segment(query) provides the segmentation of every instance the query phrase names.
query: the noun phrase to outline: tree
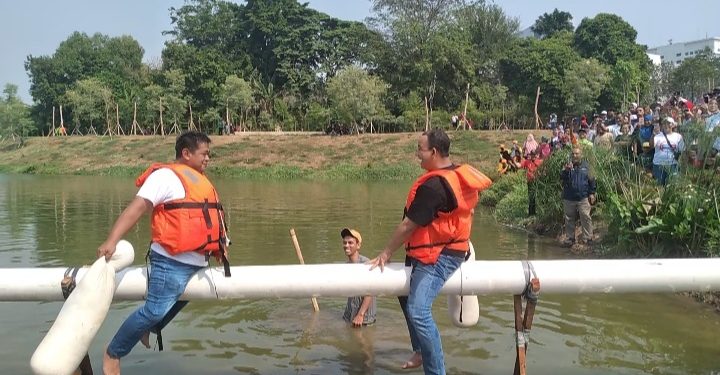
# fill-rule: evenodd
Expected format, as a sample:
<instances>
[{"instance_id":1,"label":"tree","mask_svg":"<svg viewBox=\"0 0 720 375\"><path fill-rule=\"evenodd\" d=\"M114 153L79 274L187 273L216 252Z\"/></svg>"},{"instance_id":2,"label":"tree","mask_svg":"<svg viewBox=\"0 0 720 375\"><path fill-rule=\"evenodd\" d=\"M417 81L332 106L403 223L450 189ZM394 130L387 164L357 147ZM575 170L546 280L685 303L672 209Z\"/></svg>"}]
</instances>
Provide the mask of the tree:
<instances>
[{"instance_id":1,"label":"tree","mask_svg":"<svg viewBox=\"0 0 720 375\"><path fill-rule=\"evenodd\" d=\"M370 120L384 110L381 99L386 90L386 84L380 79L374 76L370 76L367 72L357 67L350 66L340 72L328 82L327 90L332 109L341 121L352 124L356 126L365 120Z\"/></svg>"},{"instance_id":2,"label":"tree","mask_svg":"<svg viewBox=\"0 0 720 375\"><path fill-rule=\"evenodd\" d=\"M598 100L603 88L609 80L609 69L594 59L584 59L574 63L566 70L565 81L566 104L569 111L576 114L590 113L596 109L598 105Z\"/></svg>"},{"instance_id":3,"label":"tree","mask_svg":"<svg viewBox=\"0 0 720 375\"><path fill-rule=\"evenodd\" d=\"M29 107L21 101L17 95L18 86L12 84L6 84L3 91L5 97L0 97L0 137L21 136L27 136L33 132L33 124L30 117Z\"/></svg>"},{"instance_id":4,"label":"tree","mask_svg":"<svg viewBox=\"0 0 720 375\"><path fill-rule=\"evenodd\" d=\"M74 122L79 128L82 120L89 121L89 126L93 126L93 122L97 123L97 121L105 117L112 103L112 92L96 78L87 78L77 82L72 89L67 91L65 95L65 101L70 107L74 114Z\"/></svg>"},{"instance_id":5,"label":"tree","mask_svg":"<svg viewBox=\"0 0 720 375\"><path fill-rule=\"evenodd\" d=\"M670 87L672 91L679 91L685 96L691 98L700 98L703 94L712 90L715 85L719 81L718 59L712 56L709 50L705 53L686 59L670 73ZM669 91L663 94L668 96Z\"/></svg>"},{"instance_id":6,"label":"tree","mask_svg":"<svg viewBox=\"0 0 720 375\"><path fill-rule=\"evenodd\" d=\"M391 96L398 98L403 97L413 90L429 99L431 105L446 106L454 106L461 101L468 78L473 74L471 46L455 22L455 17L465 2L460 0L374 0L373 5L374 16L368 20L371 26L378 32L382 34L387 44L386 55L383 56L377 71L396 91Z\"/></svg>"},{"instance_id":7,"label":"tree","mask_svg":"<svg viewBox=\"0 0 720 375\"><path fill-rule=\"evenodd\" d=\"M244 125L253 100L252 93L253 95L251 84L236 75L231 75L226 78L225 83L221 86L219 102L224 103L231 114L237 114L242 125Z\"/></svg>"},{"instance_id":8,"label":"tree","mask_svg":"<svg viewBox=\"0 0 720 375\"><path fill-rule=\"evenodd\" d=\"M559 11L556 7L552 13L545 13L539 17L531 28L534 34L541 38L551 37L558 32L563 31L573 32L574 28L572 22L572 16L569 12Z\"/></svg>"},{"instance_id":9,"label":"tree","mask_svg":"<svg viewBox=\"0 0 720 375\"><path fill-rule=\"evenodd\" d=\"M574 38L574 46L583 58L595 58L602 63L612 68L611 76L615 77L604 90L599 100L601 105L606 108L618 108L626 106L630 97L635 101L649 92L652 67L651 63L645 52L646 47L636 43L637 32L634 28L620 17L613 14L600 13L593 18L584 18L576 30Z\"/></svg>"},{"instance_id":10,"label":"tree","mask_svg":"<svg viewBox=\"0 0 720 375\"><path fill-rule=\"evenodd\" d=\"M75 32L59 45L52 56L28 56L25 64L25 68L30 78L30 92L34 101L33 116L39 124L48 123L52 114L52 107L60 103L69 89L73 88L78 81L87 78L94 78L113 91L121 104L129 109L135 99L142 91L142 87L148 83L147 71L142 63L143 49L132 37L124 36L113 38L99 33L89 36L85 33ZM72 112L65 113L67 119L72 119Z\"/></svg>"},{"instance_id":11,"label":"tree","mask_svg":"<svg viewBox=\"0 0 720 375\"><path fill-rule=\"evenodd\" d=\"M650 90L647 97L640 99L645 103L654 101L668 94L673 91L671 81L672 73L674 70L672 62L664 62L657 66L653 64L652 68L650 86Z\"/></svg>"},{"instance_id":12,"label":"tree","mask_svg":"<svg viewBox=\"0 0 720 375\"><path fill-rule=\"evenodd\" d=\"M542 93L539 106L541 112L566 112L566 89L564 81L567 69L581 58L572 48L572 34L565 32L561 32L552 37L541 40L529 39L520 40L509 47L506 57L500 59L500 69L502 73L503 83L512 92L518 96L534 102L536 91L539 85Z\"/></svg>"}]
</instances>

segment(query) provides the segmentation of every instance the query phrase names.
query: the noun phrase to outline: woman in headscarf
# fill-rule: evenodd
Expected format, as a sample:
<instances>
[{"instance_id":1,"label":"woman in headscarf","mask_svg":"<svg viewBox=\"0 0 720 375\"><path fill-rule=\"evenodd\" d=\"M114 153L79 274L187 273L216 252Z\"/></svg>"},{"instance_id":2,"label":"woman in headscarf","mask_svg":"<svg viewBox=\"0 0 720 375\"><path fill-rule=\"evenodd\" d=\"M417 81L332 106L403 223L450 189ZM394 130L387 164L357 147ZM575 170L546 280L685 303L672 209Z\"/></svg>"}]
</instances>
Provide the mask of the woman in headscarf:
<instances>
[{"instance_id":1,"label":"woman in headscarf","mask_svg":"<svg viewBox=\"0 0 720 375\"><path fill-rule=\"evenodd\" d=\"M532 133L527 136L525 143L523 144L524 156L526 158L528 158L531 153L537 150L539 146Z\"/></svg>"}]
</instances>

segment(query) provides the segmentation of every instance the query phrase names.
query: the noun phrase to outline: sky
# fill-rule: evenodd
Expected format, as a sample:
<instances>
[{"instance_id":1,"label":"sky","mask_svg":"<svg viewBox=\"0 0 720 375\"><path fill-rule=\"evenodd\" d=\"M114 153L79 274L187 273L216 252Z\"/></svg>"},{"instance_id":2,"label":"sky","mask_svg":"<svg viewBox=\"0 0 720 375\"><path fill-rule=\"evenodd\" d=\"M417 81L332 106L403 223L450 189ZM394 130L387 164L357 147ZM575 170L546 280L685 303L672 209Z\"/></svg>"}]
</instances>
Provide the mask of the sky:
<instances>
[{"instance_id":1,"label":"sky","mask_svg":"<svg viewBox=\"0 0 720 375\"><path fill-rule=\"evenodd\" d=\"M0 89L7 83L16 84L19 88L18 93L24 102L30 103L29 80L23 65L27 56L52 55L60 43L76 30L92 35L97 32L112 36L130 35L136 39L145 50L145 62L159 59L166 38L161 32L171 29L169 8L182 6L185 0L22 0L0 0ZM555 8L572 13L575 26L585 17L593 17L599 13L616 13L638 30L637 41L651 48L667 44L670 39L675 43L697 40L720 35L720 24L717 17L720 12L720 1L701 0L689 3L665 0L642 1L622 0L585 1L581 0L499 0L494 2L500 5L508 15L519 19L521 30L531 26L540 15L552 12ZM362 21L371 14L371 0L300 0L309 2L309 7L341 19Z\"/></svg>"}]
</instances>

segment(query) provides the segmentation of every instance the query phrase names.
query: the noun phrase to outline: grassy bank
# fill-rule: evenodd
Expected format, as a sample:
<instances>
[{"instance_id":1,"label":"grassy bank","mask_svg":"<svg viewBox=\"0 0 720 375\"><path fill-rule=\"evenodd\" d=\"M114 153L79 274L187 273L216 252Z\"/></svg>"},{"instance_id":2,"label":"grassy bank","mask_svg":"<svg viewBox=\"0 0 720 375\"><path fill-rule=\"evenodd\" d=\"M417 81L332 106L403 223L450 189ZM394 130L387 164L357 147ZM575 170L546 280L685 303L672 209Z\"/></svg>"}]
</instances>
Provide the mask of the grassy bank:
<instances>
[{"instance_id":1,"label":"grassy bank","mask_svg":"<svg viewBox=\"0 0 720 375\"><path fill-rule=\"evenodd\" d=\"M217 177L263 179L397 180L412 179L421 172L415 153L418 133L381 134L368 134L348 136L329 136L317 134L257 133L245 133L238 135L212 137L212 158L208 174ZM152 162L173 160L175 137L136 136L108 137L76 137L28 138L19 149L15 144L0 145L0 172L8 173L136 176ZM493 177L498 155L497 144L525 140L528 131L502 132L476 131L450 133L452 141L451 152L455 163L469 163Z\"/></svg>"}]
</instances>

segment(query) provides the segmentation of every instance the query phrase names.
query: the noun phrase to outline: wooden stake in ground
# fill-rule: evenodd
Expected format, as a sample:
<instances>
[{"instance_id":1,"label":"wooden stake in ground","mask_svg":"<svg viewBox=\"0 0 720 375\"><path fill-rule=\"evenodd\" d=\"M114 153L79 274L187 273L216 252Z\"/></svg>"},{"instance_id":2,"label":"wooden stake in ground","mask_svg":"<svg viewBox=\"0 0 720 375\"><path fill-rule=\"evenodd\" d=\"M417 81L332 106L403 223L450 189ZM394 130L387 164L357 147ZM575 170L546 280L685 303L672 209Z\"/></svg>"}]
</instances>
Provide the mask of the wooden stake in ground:
<instances>
[{"instance_id":1,"label":"wooden stake in ground","mask_svg":"<svg viewBox=\"0 0 720 375\"><path fill-rule=\"evenodd\" d=\"M430 123L430 118L429 111L428 100L426 96L425 98L425 102L426 116L425 129L426 133L429 129Z\"/></svg>"},{"instance_id":2,"label":"wooden stake in ground","mask_svg":"<svg viewBox=\"0 0 720 375\"><path fill-rule=\"evenodd\" d=\"M50 131L47 136L50 137L55 136L56 127L55 124L55 106L53 106L52 109L52 123Z\"/></svg>"},{"instance_id":3,"label":"wooden stake in ground","mask_svg":"<svg viewBox=\"0 0 720 375\"><path fill-rule=\"evenodd\" d=\"M297 256L299 260L300 264L304 264L304 260L301 251L294 228L291 228L290 231L291 238L296 251ZM312 297L311 299L314 311L316 312L319 311L319 307L317 301L315 297Z\"/></svg>"},{"instance_id":4,"label":"wooden stake in ground","mask_svg":"<svg viewBox=\"0 0 720 375\"><path fill-rule=\"evenodd\" d=\"M534 108L535 122L536 129L540 129L542 124L542 122L539 116L538 111L538 107L540 95L541 95L540 86L538 86L537 91L535 104Z\"/></svg>"}]
</instances>

